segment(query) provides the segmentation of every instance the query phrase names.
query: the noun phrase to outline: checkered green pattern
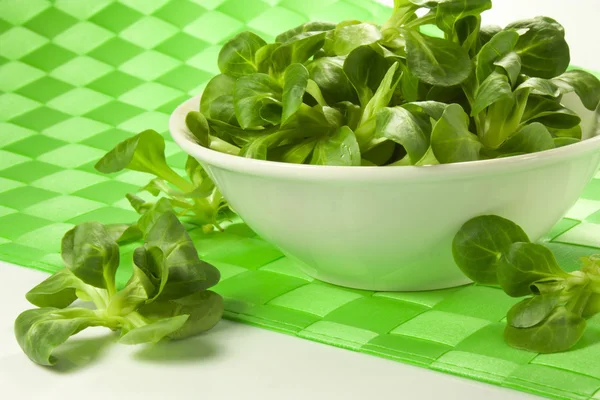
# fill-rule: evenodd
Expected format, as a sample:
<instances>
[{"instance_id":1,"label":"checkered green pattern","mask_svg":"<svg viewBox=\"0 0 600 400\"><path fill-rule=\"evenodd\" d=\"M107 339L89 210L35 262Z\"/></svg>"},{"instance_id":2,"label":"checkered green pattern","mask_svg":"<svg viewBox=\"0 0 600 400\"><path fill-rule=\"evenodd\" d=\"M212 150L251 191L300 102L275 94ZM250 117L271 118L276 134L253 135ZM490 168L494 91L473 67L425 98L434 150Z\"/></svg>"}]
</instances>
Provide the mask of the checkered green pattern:
<instances>
[{"instance_id":1,"label":"checkered green pattern","mask_svg":"<svg viewBox=\"0 0 600 400\"><path fill-rule=\"evenodd\" d=\"M217 72L216 57L224 40L248 28L270 39L283 30L311 19L339 20L346 19L384 20L390 10L365 0L23 0L0 0L0 259L52 272L60 268L59 241L65 231L81 221L96 220L104 223L129 222L137 217L123 197L150 179L143 173L124 172L109 176L98 175L92 167L96 160L121 140L149 127L165 134L169 164L183 167L186 158L166 133L169 114L179 103L201 92L208 79ZM191 233L203 258L219 267L223 278L216 290L226 298L226 317L270 329L329 344L558 399L600 399L600 318L591 319L585 338L570 353L539 355L509 348L502 340L503 318L514 301L495 288L472 286L422 293L379 293L341 288L314 280L302 273L274 247L259 238L241 222L234 222L222 233L206 235L192 228ZM564 267L574 270L578 257L600 252L600 176L589 185L579 202L548 235L549 244ZM119 279L125 282L131 269L121 268ZM125 247L123 259L129 259L135 245Z\"/></svg>"}]
</instances>

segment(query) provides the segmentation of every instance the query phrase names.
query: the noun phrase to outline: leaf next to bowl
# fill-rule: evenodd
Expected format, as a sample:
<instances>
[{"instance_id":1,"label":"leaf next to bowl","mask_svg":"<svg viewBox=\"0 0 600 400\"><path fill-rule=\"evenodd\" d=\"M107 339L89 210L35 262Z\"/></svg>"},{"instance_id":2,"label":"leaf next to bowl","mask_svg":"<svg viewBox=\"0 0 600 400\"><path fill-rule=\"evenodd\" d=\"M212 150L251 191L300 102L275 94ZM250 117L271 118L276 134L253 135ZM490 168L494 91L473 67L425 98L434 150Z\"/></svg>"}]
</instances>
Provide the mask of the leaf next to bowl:
<instances>
[{"instance_id":1,"label":"leaf next to bowl","mask_svg":"<svg viewBox=\"0 0 600 400\"><path fill-rule=\"evenodd\" d=\"M530 243L526 235L520 227L514 223L498 216L489 215L474 218L466 222L457 233L453 242L453 254L456 263L466 275L477 283L491 285L499 285L507 295L514 297L530 296L513 306L508 313L504 336L507 343L514 347L541 353L550 353L568 350L576 344L583 335L586 327L586 319L600 312L600 258L596 256L582 258L583 265L579 271L568 273L561 269L551 251L541 244Z\"/></svg>"}]
</instances>

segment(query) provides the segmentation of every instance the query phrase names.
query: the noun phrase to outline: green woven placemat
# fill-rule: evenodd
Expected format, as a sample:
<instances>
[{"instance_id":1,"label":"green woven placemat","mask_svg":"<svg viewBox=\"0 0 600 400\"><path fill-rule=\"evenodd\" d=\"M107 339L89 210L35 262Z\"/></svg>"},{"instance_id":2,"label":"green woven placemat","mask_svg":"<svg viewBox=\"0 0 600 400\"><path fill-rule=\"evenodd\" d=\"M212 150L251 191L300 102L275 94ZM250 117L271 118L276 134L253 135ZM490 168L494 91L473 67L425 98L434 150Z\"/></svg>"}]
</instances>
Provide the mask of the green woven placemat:
<instances>
[{"instance_id":1,"label":"green woven placemat","mask_svg":"<svg viewBox=\"0 0 600 400\"><path fill-rule=\"evenodd\" d=\"M271 40L275 34L311 19L339 20L346 19L384 20L390 10L366 0L120 0L0 0L0 259L52 272L60 268L59 243L64 232L78 222L93 220L110 223L134 221L136 217L123 196L149 181L145 173L123 172L110 177L97 174L92 167L96 160L121 140L144 129L152 128L165 134L169 164L184 166L185 156L167 134L167 118L176 105L198 93L217 70L216 57L221 44L237 32L250 28ZM472 286L423 293L378 293L340 288L314 280L298 271L277 249L260 239L242 223L232 223L224 233L205 235L198 230L190 230L202 256L219 267L223 278L216 290L226 298L226 317L305 338L557 399L600 399L600 317L591 320L585 337L574 350L561 354L539 355L510 348L502 341L503 319L509 307L516 302L495 288ZM594 180L572 210L549 234L550 246L563 266L574 269L579 256L594 254L600 244L600 179ZM118 279L125 280L130 270L123 268ZM134 247L128 247L123 258L129 259Z\"/></svg>"}]
</instances>

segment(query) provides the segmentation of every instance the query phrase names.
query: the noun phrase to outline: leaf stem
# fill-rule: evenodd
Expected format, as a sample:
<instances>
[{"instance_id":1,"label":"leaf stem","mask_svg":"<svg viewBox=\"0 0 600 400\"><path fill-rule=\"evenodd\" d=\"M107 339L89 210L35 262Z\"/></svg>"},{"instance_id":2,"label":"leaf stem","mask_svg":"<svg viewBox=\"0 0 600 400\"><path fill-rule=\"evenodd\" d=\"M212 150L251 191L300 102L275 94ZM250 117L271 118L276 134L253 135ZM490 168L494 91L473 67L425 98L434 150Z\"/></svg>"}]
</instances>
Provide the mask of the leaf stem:
<instances>
[{"instance_id":1,"label":"leaf stem","mask_svg":"<svg viewBox=\"0 0 600 400\"><path fill-rule=\"evenodd\" d=\"M133 328L137 328L149 324L149 321L136 311L129 313L126 317L123 318L127 321L128 325L129 323Z\"/></svg>"},{"instance_id":2,"label":"leaf stem","mask_svg":"<svg viewBox=\"0 0 600 400\"><path fill-rule=\"evenodd\" d=\"M412 29L420 27L420 26L429 24L433 22L435 22L436 18L435 14L430 13L422 17L412 21L408 23L403 26L405 29Z\"/></svg>"},{"instance_id":3,"label":"leaf stem","mask_svg":"<svg viewBox=\"0 0 600 400\"><path fill-rule=\"evenodd\" d=\"M89 285L85 285L82 289L89 297L96 306L99 309L103 310L107 308L108 302L108 292L103 289L97 289Z\"/></svg>"},{"instance_id":4,"label":"leaf stem","mask_svg":"<svg viewBox=\"0 0 600 400\"><path fill-rule=\"evenodd\" d=\"M174 185L184 192L190 192L194 190L194 185L189 182L183 178L173 170L169 169L169 173L162 173L158 176Z\"/></svg>"},{"instance_id":5,"label":"leaf stem","mask_svg":"<svg viewBox=\"0 0 600 400\"><path fill-rule=\"evenodd\" d=\"M586 285L579 288L578 292L572 300L567 303L566 308L570 310L577 315L581 316L583 312L587 305L592 293L588 286L590 285Z\"/></svg>"},{"instance_id":6,"label":"leaf stem","mask_svg":"<svg viewBox=\"0 0 600 400\"><path fill-rule=\"evenodd\" d=\"M211 136L210 149L224 153L234 155L238 155L240 151L240 148L229 143L217 137Z\"/></svg>"}]
</instances>

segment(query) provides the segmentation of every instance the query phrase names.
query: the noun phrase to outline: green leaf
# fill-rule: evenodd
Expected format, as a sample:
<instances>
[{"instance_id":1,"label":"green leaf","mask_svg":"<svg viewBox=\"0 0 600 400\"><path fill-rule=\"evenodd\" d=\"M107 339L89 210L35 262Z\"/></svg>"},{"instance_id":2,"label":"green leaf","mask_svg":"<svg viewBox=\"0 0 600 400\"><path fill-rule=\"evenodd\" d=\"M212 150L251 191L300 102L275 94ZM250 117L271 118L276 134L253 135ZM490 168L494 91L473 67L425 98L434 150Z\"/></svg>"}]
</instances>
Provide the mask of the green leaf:
<instances>
[{"instance_id":1,"label":"green leaf","mask_svg":"<svg viewBox=\"0 0 600 400\"><path fill-rule=\"evenodd\" d=\"M303 98L307 88L309 77L309 72L304 65L297 63L291 65L285 70L282 98L282 111L281 122L285 123L291 116L297 112L303 102Z\"/></svg>"},{"instance_id":2,"label":"green leaf","mask_svg":"<svg viewBox=\"0 0 600 400\"><path fill-rule=\"evenodd\" d=\"M422 101L420 102L414 102L402 104L401 108L402 107L413 113L422 113L427 114L431 118L435 120L439 120L442 116L447 106L447 104L441 102L433 101Z\"/></svg>"},{"instance_id":3,"label":"green leaf","mask_svg":"<svg viewBox=\"0 0 600 400\"><path fill-rule=\"evenodd\" d=\"M338 128L344 125L344 114L336 108L325 106L323 107L318 105L313 108L316 109L320 109L327 122L329 126L337 129Z\"/></svg>"},{"instance_id":4,"label":"green leaf","mask_svg":"<svg viewBox=\"0 0 600 400\"><path fill-rule=\"evenodd\" d=\"M414 102L419 100L420 81L415 75L411 73L407 66L403 63L399 63L400 67L402 70L402 75L400 81L400 90L403 97L405 101L410 102Z\"/></svg>"},{"instance_id":5,"label":"green leaf","mask_svg":"<svg viewBox=\"0 0 600 400\"><path fill-rule=\"evenodd\" d=\"M182 328L189 317L188 315L179 315L169 318L160 319L154 322L130 330L120 338L119 343L131 345L146 343L156 343L168 336L170 334L177 331Z\"/></svg>"},{"instance_id":6,"label":"green leaf","mask_svg":"<svg viewBox=\"0 0 600 400\"><path fill-rule=\"evenodd\" d=\"M210 145L209 133L210 131L208 123L205 117L201 113L196 111L192 111L187 114L185 119L186 125L195 138L197 143L205 147L209 147Z\"/></svg>"},{"instance_id":7,"label":"green leaf","mask_svg":"<svg viewBox=\"0 0 600 400\"><path fill-rule=\"evenodd\" d=\"M549 293L542 295L536 295L519 302L510 309L507 315L507 319L512 327L517 328L529 328L539 324L545 320L553 311L558 304L560 299L560 293Z\"/></svg>"},{"instance_id":8,"label":"green leaf","mask_svg":"<svg viewBox=\"0 0 600 400\"><path fill-rule=\"evenodd\" d=\"M89 309L75 308L60 309L49 307L28 310L20 314L15 321L14 331L19 345L26 355L34 362L41 365L52 366L58 361L52 355L53 350L64 342L71 336L90 326L101 326L114 327L110 323L97 317L95 312Z\"/></svg>"},{"instance_id":9,"label":"green leaf","mask_svg":"<svg viewBox=\"0 0 600 400\"><path fill-rule=\"evenodd\" d=\"M557 148L569 145L580 142L580 139L573 138L567 137L557 137L553 139L555 147Z\"/></svg>"},{"instance_id":10,"label":"green leaf","mask_svg":"<svg viewBox=\"0 0 600 400\"><path fill-rule=\"evenodd\" d=\"M387 71L375 93L364 108L363 115L361 121L361 125L366 123L370 119L375 118L377 112L388 105L399 82L400 75L397 74L399 63L394 63Z\"/></svg>"},{"instance_id":11,"label":"green leaf","mask_svg":"<svg viewBox=\"0 0 600 400\"><path fill-rule=\"evenodd\" d=\"M161 299L172 299L186 296L199 290L203 290L213 286L219 281L220 277L219 271L212 265L200 260L196 249L185 228L172 211L166 211L158 217L150 228L145 238L145 247L148 252L153 247L160 249L164 255L164 261L168 270L168 279L162 291L159 295ZM153 254L152 262L161 259Z\"/></svg>"},{"instance_id":12,"label":"green leaf","mask_svg":"<svg viewBox=\"0 0 600 400\"><path fill-rule=\"evenodd\" d=\"M600 313L600 293L593 293L590 297L586 306L582 312L582 317L587 319L599 313Z\"/></svg>"},{"instance_id":13,"label":"green leaf","mask_svg":"<svg viewBox=\"0 0 600 400\"><path fill-rule=\"evenodd\" d=\"M344 126L335 131L332 135L319 139L314 149L311 164L322 165L345 166L361 166L361 156L359 146L353 131L348 126Z\"/></svg>"},{"instance_id":14,"label":"green leaf","mask_svg":"<svg viewBox=\"0 0 600 400\"><path fill-rule=\"evenodd\" d=\"M503 99L512 98L513 94L509 80L506 75L498 72L492 72L482 83L476 91L474 102L472 106L471 116L476 116L490 106L495 103Z\"/></svg>"},{"instance_id":15,"label":"green leaf","mask_svg":"<svg viewBox=\"0 0 600 400\"><path fill-rule=\"evenodd\" d=\"M417 6L422 7L430 8L434 8L438 6L442 3L446 1L456 1L454 0L395 0L395 3L402 5L409 3L411 3Z\"/></svg>"},{"instance_id":16,"label":"green leaf","mask_svg":"<svg viewBox=\"0 0 600 400\"><path fill-rule=\"evenodd\" d=\"M95 169L103 173L112 173L127 169L143 172L151 173L182 188L191 186L167 165L164 152L165 146L163 137L154 130L146 130L118 144L114 149L110 151L96 163Z\"/></svg>"},{"instance_id":17,"label":"green leaf","mask_svg":"<svg viewBox=\"0 0 600 400\"><path fill-rule=\"evenodd\" d=\"M491 0L452 0L439 2L436 15L436 25L444 32L451 37L456 36L456 28L457 22L470 16L478 16L485 11L491 9L492 5Z\"/></svg>"},{"instance_id":18,"label":"green leaf","mask_svg":"<svg viewBox=\"0 0 600 400\"><path fill-rule=\"evenodd\" d=\"M268 159L274 161L298 164L303 164L311 154L319 138L308 138L299 142L280 146L276 148L270 153Z\"/></svg>"},{"instance_id":19,"label":"green leaf","mask_svg":"<svg viewBox=\"0 0 600 400\"><path fill-rule=\"evenodd\" d=\"M426 93L424 99L426 101L434 101L449 104L455 103L460 105L464 108L469 108L470 106L465 91L470 89L465 89L465 85L468 85L467 80L460 85L446 87L438 86L429 86L429 88L423 86L419 88L420 98L426 89ZM470 80L474 78L473 73L469 79Z\"/></svg>"},{"instance_id":20,"label":"green leaf","mask_svg":"<svg viewBox=\"0 0 600 400\"><path fill-rule=\"evenodd\" d=\"M209 197L215 193L215 187L214 183L210 178L207 173L194 157L188 156L185 167L186 173L196 188L193 192L188 193L184 193L184 197L189 198L204 198Z\"/></svg>"},{"instance_id":21,"label":"green leaf","mask_svg":"<svg viewBox=\"0 0 600 400\"><path fill-rule=\"evenodd\" d=\"M433 165L437 165L441 163L436 159L436 158L431 147L430 147L422 158L414 165L418 166Z\"/></svg>"},{"instance_id":22,"label":"green leaf","mask_svg":"<svg viewBox=\"0 0 600 400\"><path fill-rule=\"evenodd\" d=\"M510 52L493 63L495 66L500 67L504 70L509 79L511 86L516 85L521 71L521 62L520 58L516 52Z\"/></svg>"},{"instance_id":23,"label":"green leaf","mask_svg":"<svg viewBox=\"0 0 600 400\"><path fill-rule=\"evenodd\" d=\"M260 135L247 142L240 151L239 156L263 160L268 160L268 151L278 146L281 142L285 141L292 142L298 139L303 139L328 133L332 128L328 120L323 112L324 108L317 106L311 108L305 104L301 104L297 112L292 115L278 130L271 130Z\"/></svg>"},{"instance_id":24,"label":"green leaf","mask_svg":"<svg viewBox=\"0 0 600 400\"><path fill-rule=\"evenodd\" d=\"M379 87L389 68L388 63L385 58L370 46L360 46L351 52L344 61L343 70L351 84L353 85L360 100L360 104L365 108Z\"/></svg>"},{"instance_id":25,"label":"green leaf","mask_svg":"<svg viewBox=\"0 0 600 400\"><path fill-rule=\"evenodd\" d=\"M234 100L233 95L229 95L218 96L210 105L210 109L209 114L213 120L221 121L234 126L239 127L239 124L236 117L235 112Z\"/></svg>"},{"instance_id":26,"label":"green leaf","mask_svg":"<svg viewBox=\"0 0 600 400\"><path fill-rule=\"evenodd\" d=\"M281 46L281 43L270 43L260 48L256 53L255 57L255 61L257 68L258 72L263 73L269 74L273 73L273 63L272 56L274 51Z\"/></svg>"},{"instance_id":27,"label":"green leaf","mask_svg":"<svg viewBox=\"0 0 600 400\"><path fill-rule=\"evenodd\" d=\"M384 137L403 146L406 150L410 159L410 163L414 165L423 157L429 148L430 140L431 125L428 119L424 120L402 107L394 107L392 108L384 108L379 111L377 115L377 120L376 137Z\"/></svg>"},{"instance_id":28,"label":"green leaf","mask_svg":"<svg viewBox=\"0 0 600 400\"><path fill-rule=\"evenodd\" d=\"M487 26L483 26L480 28L479 37L481 46L485 46L494 36L502 31L501 27L497 25L485 25Z\"/></svg>"},{"instance_id":29,"label":"green leaf","mask_svg":"<svg viewBox=\"0 0 600 400\"><path fill-rule=\"evenodd\" d=\"M515 134L515 130L519 127L520 115L524 107L520 102L520 96L505 96L489 106L485 114L485 120L480 126L479 136L482 143L487 149L498 149L510 136ZM521 101L525 103L526 99Z\"/></svg>"},{"instance_id":30,"label":"green leaf","mask_svg":"<svg viewBox=\"0 0 600 400\"><path fill-rule=\"evenodd\" d=\"M164 262L159 266L157 262L149 261L146 258L151 256L146 254L146 248L140 247L134 251L134 256L133 273L124 288L111 297L106 311L111 315L116 315L125 316L135 311L141 305L155 298L161 291L161 284L165 284L168 274L168 270L164 269ZM158 250L153 250L155 257L159 257L159 262L165 258L159 248ZM167 274L163 279L162 273Z\"/></svg>"},{"instance_id":31,"label":"green leaf","mask_svg":"<svg viewBox=\"0 0 600 400\"><path fill-rule=\"evenodd\" d=\"M70 269L73 274L87 284L100 288L109 290L109 293L115 290L115 277L116 271L119 265L119 246L111 237L104 226L97 222L86 222L76 226L65 234L61 243L61 254L66 266Z\"/></svg>"},{"instance_id":32,"label":"green leaf","mask_svg":"<svg viewBox=\"0 0 600 400\"><path fill-rule=\"evenodd\" d=\"M392 158L395 154L398 146L391 140L387 140L381 143L380 143L368 151L363 153L362 154L362 162L368 161L368 162L373 164L373 166L377 166L386 165Z\"/></svg>"},{"instance_id":33,"label":"green leaf","mask_svg":"<svg viewBox=\"0 0 600 400\"><path fill-rule=\"evenodd\" d=\"M570 129L580 124L581 119L576 113L571 110L566 108L556 100L537 95L531 95L528 99L521 121L522 123L529 122L539 122L549 128L564 129Z\"/></svg>"},{"instance_id":34,"label":"green leaf","mask_svg":"<svg viewBox=\"0 0 600 400\"><path fill-rule=\"evenodd\" d=\"M360 21L349 21L338 25L331 36L331 39L328 39L325 45L325 51L333 55L343 56L348 54L357 47L364 45L369 45L378 41L383 37L379 29L376 25L369 23L360 23Z\"/></svg>"},{"instance_id":35,"label":"green leaf","mask_svg":"<svg viewBox=\"0 0 600 400\"><path fill-rule=\"evenodd\" d=\"M289 39L279 47L273 51L271 57L274 73L279 74L283 73L288 66L294 63L304 63L317 53L316 52L322 48L325 41L326 32L306 32L297 35Z\"/></svg>"},{"instance_id":36,"label":"green leaf","mask_svg":"<svg viewBox=\"0 0 600 400\"><path fill-rule=\"evenodd\" d=\"M569 93L574 91L579 97L586 108L594 112L598 107L600 103L600 80L590 73L582 70L572 70L564 73L552 80L552 82L558 86L563 94Z\"/></svg>"},{"instance_id":37,"label":"green leaf","mask_svg":"<svg viewBox=\"0 0 600 400\"><path fill-rule=\"evenodd\" d=\"M281 111L282 89L277 82L271 76L260 73L241 77L236 82L234 93L234 97L235 113L240 124L243 129L263 127L262 126L279 124L281 120Z\"/></svg>"},{"instance_id":38,"label":"green leaf","mask_svg":"<svg viewBox=\"0 0 600 400\"><path fill-rule=\"evenodd\" d=\"M522 62L522 69L524 74L531 76L549 79L557 76L565 72L570 63L570 50L565 38L564 28L559 23L553 19L548 17L536 17L532 19L518 21L510 24L505 28L516 30L520 35L515 50L520 57Z\"/></svg>"},{"instance_id":39,"label":"green leaf","mask_svg":"<svg viewBox=\"0 0 600 400\"><path fill-rule=\"evenodd\" d=\"M477 136L471 133L468 128L469 118L460 105L456 104L452 104L447 106L442 116L434 126L431 135L431 146L436 159L441 163L448 163L479 160L479 152L482 146Z\"/></svg>"},{"instance_id":40,"label":"green leaf","mask_svg":"<svg viewBox=\"0 0 600 400\"><path fill-rule=\"evenodd\" d=\"M222 121L210 119L209 122L211 129L215 133L211 137L211 149L215 148L219 148L220 150L229 154L235 154L239 153L239 146L242 146L255 138L263 135L268 132L272 131L275 127L270 127L263 129L253 129L245 130L238 126L231 125ZM230 147L225 149L224 144Z\"/></svg>"},{"instance_id":41,"label":"green leaf","mask_svg":"<svg viewBox=\"0 0 600 400\"><path fill-rule=\"evenodd\" d=\"M240 151L239 156L247 158L262 160L267 160L268 156L268 150L276 146L286 138L287 132L283 131L279 131L274 133L273 133L259 137L247 143Z\"/></svg>"},{"instance_id":42,"label":"green leaf","mask_svg":"<svg viewBox=\"0 0 600 400\"><path fill-rule=\"evenodd\" d=\"M505 339L510 346L517 348L527 350L539 353L551 353L565 351L574 346L580 339L583 335L586 325L585 319L563 307L556 307L543 321L533 327L525 328L518 328L511 325L511 321L508 321L504 334Z\"/></svg>"},{"instance_id":43,"label":"green leaf","mask_svg":"<svg viewBox=\"0 0 600 400\"><path fill-rule=\"evenodd\" d=\"M160 216L166 212L172 212L173 208L171 203L168 199L164 198L160 198L157 202L148 206L138 221L137 225L145 238L148 232L154 225L156 221Z\"/></svg>"},{"instance_id":44,"label":"green leaf","mask_svg":"<svg viewBox=\"0 0 600 400\"><path fill-rule=\"evenodd\" d=\"M143 199L142 198L131 193L126 193L126 197L133 209L139 214L143 214L152 207L152 203L147 202Z\"/></svg>"},{"instance_id":45,"label":"green leaf","mask_svg":"<svg viewBox=\"0 0 600 400\"><path fill-rule=\"evenodd\" d=\"M523 75L518 78L523 81L509 97L506 85L503 92L505 95L489 106L486 113L484 122L480 122L479 128L480 130L480 138L483 144L490 149L497 149L510 137L516 134L520 124L527 122L527 118L526 114L528 103L536 101L536 94L555 97L560 95L558 87L548 80L540 78L529 78ZM549 117L551 125L553 119L558 119L558 124L570 123L568 118L562 121L560 116ZM542 103L540 111L544 111L544 107L556 107L552 100L548 99L549 103ZM493 75L499 72L495 72L487 78L492 80ZM490 92L493 97L493 88Z\"/></svg>"},{"instance_id":46,"label":"green leaf","mask_svg":"<svg viewBox=\"0 0 600 400\"><path fill-rule=\"evenodd\" d=\"M187 315L189 316L183 325L178 329L167 334L168 339L182 339L193 336L208 330L215 326L221 319L223 312L223 300L221 296L214 292L208 290L195 293L189 296L174 300L151 303L142 307L139 311L143 316L152 320L157 319L171 318L180 315Z\"/></svg>"},{"instance_id":47,"label":"green leaf","mask_svg":"<svg viewBox=\"0 0 600 400\"><path fill-rule=\"evenodd\" d=\"M494 34L491 38L481 49L477 56L476 63L477 64L476 71L477 81L481 83L495 70L496 66L493 64L500 60L501 60L509 54L512 53L519 39L519 36L517 32L513 30L507 30Z\"/></svg>"},{"instance_id":48,"label":"green leaf","mask_svg":"<svg viewBox=\"0 0 600 400\"><path fill-rule=\"evenodd\" d=\"M202 94L200 104L200 112L207 118L214 118L211 114L211 110L219 109L216 107L212 107L212 103L217 99L223 96L232 96L234 91L235 83L236 79L234 77L224 74L220 74L211 79L205 88Z\"/></svg>"},{"instance_id":49,"label":"green leaf","mask_svg":"<svg viewBox=\"0 0 600 400\"><path fill-rule=\"evenodd\" d=\"M378 111L389 104L393 96L401 75L397 75L398 65L396 61L389 69L381 82L379 87L373 96L369 101L364 108L360 122L355 132L361 151L367 151L377 144L377 139L375 139L376 127L376 116Z\"/></svg>"},{"instance_id":50,"label":"green leaf","mask_svg":"<svg viewBox=\"0 0 600 400\"><path fill-rule=\"evenodd\" d=\"M549 128L549 131L555 139L561 138L568 139L576 139L578 142L582 137L582 130L581 125L577 125L571 128L563 129Z\"/></svg>"},{"instance_id":51,"label":"green leaf","mask_svg":"<svg viewBox=\"0 0 600 400\"><path fill-rule=\"evenodd\" d=\"M481 15L470 15L457 21L455 25L455 35L458 39L458 43L460 43L463 48L467 50L470 56L473 57L477 54L480 48L479 33L481 25Z\"/></svg>"},{"instance_id":52,"label":"green leaf","mask_svg":"<svg viewBox=\"0 0 600 400\"><path fill-rule=\"evenodd\" d=\"M331 132L333 128L337 128L337 126L332 126L328 118L325 114L325 110L330 108L318 106L311 107L305 104L302 104L299 110L280 127L279 132L281 132L289 138L303 139L309 137L313 137L326 134Z\"/></svg>"},{"instance_id":53,"label":"green leaf","mask_svg":"<svg viewBox=\"0 0 600 400\"><path fill-rule=\"evenodd\" d=\"M349 101L353 103L357 103L358 99L356 91L343 70L344 58L340 57L322 57L310 62L307 66L311 78L318 86L328 104L333 104L344 101Z\"/></svg>"},{"instance_id":54,"label":"green leaf","mask_svg":"<svg viewBox=\"0 0 600 400\"><path fill-rule=\"evenodd\" d=\"M497 265L497 275L499 284L507 294L513 297L520 297L531 293L531 285L535 282L544 279L566 277L566 273L560 269L551 251L546 247L542 245L534 243L513 243L503 254Z\"/></svg>"},{"instance_id":55,"label":"green leaf","mask_svg":"<svg viewBox=\"0 0 600 400\"><path fill-rule=\"evenodd\" d=\"M64 308L68 306L77 299L76 291L82 291L86 285L67 268L63 268L55 273L33 288L26 294L26 298L32 304L38 307L45 307Z\"/></svg>"},{"instance_id":56,"label":"green leaf","mask_svg":"<svg viewBox=\"0 0 600 400\"><path fill-rule=\"evenodd\" d=\"M336 24L327 22L320 22L310 22L300 25L281 34L276 37L275 41L282 43L286 42L295 37L303 33L311 32L314 33L318 33L330 31L336 28Z\"/></svg>"},{"instance_id":57,"label":"green leaf","mask_svg":"<svg viewBox=\"0 0 600 400\"><path fill-rule=\"evenodd\" d=\"M539 280L535 282L530 285L531 292L537 295L543 295L553 293L559 293L565 289L569 285L569 281L567 278L566 281L563 273L562 275L552 276L548 278L544 278Z\"/></svg>"},{"instance_id":58,"label":"green leaf","mask_svg":"<svg viewBox=\"0 0 600 400\"><path fill-rule=\"evenodd\" d=\"M337 109L342 112L344 120L345 120L345 124L353 130L356 130L359 124L362 117L362 111L361 107L356 104L350 102L347 101L336 104Z\"/></svg>"},{"instance_id":59,"label":"green leaf","mask_svg":"<svg viewBox=\"0 0 600 400\"><path fill-rule=\"evenodd\" d=\"M209 178L205 171L196 159L192 156L188 156L186 161L185 170L187 175L195 186L197 187L203 184Z\"/></svg>"},{"instance_id":60,"label":"green leaf","mask_svg":"<svg viewBox=\"0 0 600 400\"><path fill-rule=\"evenodd\" d=\"M165 252L159 246L145 246L137 247L134 251L133 257L134 267L132 277L126 286L123 293L128 295L123 299L129 302L138 303L156 299L163 291L169 277L169 266L166 260ZM126 297L132 297L131 299Z\"/></svg>"},{"instance_id":61,"label":"green leaf","mask_svg":"<svg viewBox=\"0 0 600 400\"><path fill-rule=\"evenodd\" d=\"M267 43L257 35L251 32L242 32L231 39L222 47L218 57L218 65L221 72L235 77L250 75L259 72L255 63L255 53Z\"/></svg>"},{"instance_id":62,"label":"green leaf","mask_svg":"<svg viewBox=\"0 0 600 400\"><path fill-rule=\"evenodd\" d=\"M529 240L526 234L518 225L507 219L493 215L474 217L463 225L453 239L452 250L455 262L465 275L477 283L486 284L498 284L497 264L503 253L506 253L512 244L518 242L528 242Z\"/></svg>"},{"instance_id":63,"label":"green leaf","mask_svg":"<svg viewBox=\"0 0 600 400\"><path fill-rule=\"evenodd\" d=\"M545 126L537 122L526 125L518 131L515 135L511 137L499 148L500 152L505 154L516 153L534 153L555 148L553 137Z\"/></svg>"},{"instance_id":64,"label":"green leaf","mask_svg":"<svg viewBox=\"0 0 600 400\"><path fill-rule=\"evenodd\" d=\"M120 244L126 243L137 240L142 238L142 234L136 224L108 224L110 225L105 225L105 229L110 237L110 239Z\"/></svg>"},{"instance_id":65,"label":"green leaf","mask_svg":"<svg viewBox=\"0 0 600 400\"><path fill-rule=\"evenodd\" d=\"M530 93L535 95L550 96L555 98L559 97L561 93L557 85L556 85L550 80L539 78L534 77L527 79L518 86L516 90L519 91L527 88L531 89Z\"/></svg>"},{"instance_id":66,"label":"green leaf","mask_svg":"<svg viewBox=\"0 0 600 400\"><path fill-rule=\"evenodd\" d=\"M421 80L431 85L444 86L450 86L457 85L466 80L469 76L473 68L468 52L458 44L445 39L425 36L413 30L403 30L406 40L407 62L409 70Z\"/></svg>"},{"instance_id":67,"label":"green leaf","mask_svg":"<svg viewBox=\"0 0 600 400\"><path fill-rule=\"evenodd\" d=\"M409 21L416 19L415 11L422 5L420 4L412 4L420 1L400 0L394 0L394 9L390 18L383 24L381 29L383 34L382 42L387 46L389 46L393 44L395 40L400 39L400 29Z\"/></svg>"},{"instance_id":68,"label":"green leaf","mask_svg":"<svg viewBox=\"0 0 600 400\"><path fill-rule=\"evenodd\" d=\"M323 106L327 106L328 104L324 97L319 86L318 86L316 82L311 79L308 79L307 83L306 92L308 94L316 101L318 105Z\"/></svg>"}]
</instances>

